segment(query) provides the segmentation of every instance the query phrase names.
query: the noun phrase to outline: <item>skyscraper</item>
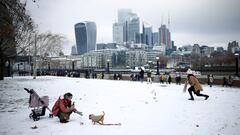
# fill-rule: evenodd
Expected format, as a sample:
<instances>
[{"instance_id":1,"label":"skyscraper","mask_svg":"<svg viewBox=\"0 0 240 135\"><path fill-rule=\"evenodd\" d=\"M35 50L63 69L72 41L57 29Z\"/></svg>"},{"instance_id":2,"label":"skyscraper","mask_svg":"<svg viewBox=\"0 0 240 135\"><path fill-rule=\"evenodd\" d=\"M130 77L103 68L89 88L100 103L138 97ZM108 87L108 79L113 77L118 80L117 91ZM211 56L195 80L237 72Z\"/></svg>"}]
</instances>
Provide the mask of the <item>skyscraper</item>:
<instances>
[{"instance_id":1,"label":"skyscraper","mask_svg":"<svg viewBox=\"0 0 240 135\"><path fill-rule=\"evenodd\" d=\"M77 46L73 45L71 51L71 55L77 55L77 52L76 47Z\"/></svg>"},{"instance_id":2,"label":"skyscraper","mask_svg":"<svg viewBox=\"0 0 240 135\"><path fill-rule=\"evenodd\" d=\"M132 10L130 9L119 9L118 12L118 23L124 23L128 20L129 14L133 13L132 12Z\"/></svg>"},{"instance_id":3,"label":"skyscraper","mask_svg":"<svg viewBox=\"0 0 240 135\"><path fill-rule=\"evenodd\" d=\"M118 22L114 23L113 26L113 42L120 43L129 42L127 43L135 42L136 38L136 34L138 34L140 30L139 28L140 20L139 22L139 18L136 13L132 13L131 9L119 9L118 12Z\"/></svg>"},{"instance_id":4,"label":"skyscraper","mask_svg":"<svg viewBox=\"0 0 240 135\"><path fill-rule=\"evenodd\" d=\"M92 50L95 50L96 46L96 26L95 22L85 21L86 22L82 22L75 24L75 36L76 40L77 52L80 56L81 55Z\"/></svg>"},{"instance_id":5,"label":"skyscraper","mask_svg":"<svg viewBox=\"0 0 240 135\"><path fill-rule=\"evenodd\" d=\"M161 27L159 29L159 44L164 44L166 46L166 50L168 50L172 49L171 34L169 30L166 26L167 25L161 25Z\"/></svg>"},{"instance_id":6,"label":"skyscraper","mask_svg":"<svg viewBox=\"0 0 240 135\"><path fill-rule=\"evenodd\" d=\"M153 46L158 45L159 45L159 33L158 32L154 32L152 35L152 38Z\"/></svg>"},{"instance_id":7,"label":"skyscraper","mask_svg":"<svg viewBox=\"0 0 240 135\"><path fill-rule=\"evenodd\" d=\"M130 42L134 42L136 41L135 36L136 38L136 34L140 33L140 27L139 29L140 23L139 17L134 13L130 13L132 14L129 14L129 19L127 21L127 42L132 43Z\"/></svg>"},{"instance_id":8,"label":"skyscraper","mask_svg":"<svg viewBox=\"0 0 240 135\"><path fill-rule=\"evenodd\" d=\"M113 32L113 42L118 44L122 44L124 40L123 39L124 34L122 33L124 33L123 24L124 23L114 23L112 28Z\"/></svg>"},{"instance_id":9,"label":"skyscraper","mask_svg":"<svg viewBox=\"0 0 240 135\"><path fill-rule=\"evenodd\" d=\"M152 46L153 42L152 41L152 27L148 26L145 26L143 23L143 42L144 44Z\"/></svg>"}]
</instances>

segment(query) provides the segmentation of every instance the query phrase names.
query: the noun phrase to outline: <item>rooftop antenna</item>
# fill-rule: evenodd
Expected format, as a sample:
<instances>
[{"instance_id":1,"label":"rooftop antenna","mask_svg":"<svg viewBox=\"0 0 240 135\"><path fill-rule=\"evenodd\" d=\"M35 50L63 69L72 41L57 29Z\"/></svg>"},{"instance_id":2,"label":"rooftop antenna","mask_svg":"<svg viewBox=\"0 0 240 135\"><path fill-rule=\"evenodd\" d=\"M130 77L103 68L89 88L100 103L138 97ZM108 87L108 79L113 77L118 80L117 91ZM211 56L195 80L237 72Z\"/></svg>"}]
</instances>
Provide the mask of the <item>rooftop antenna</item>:
<instances>
[{"instance_id":1,"label":"rooftop antenna","mask_svg":"<svg viewBox=\"0 0 240 135\"><path fill-rule=\"evenodd\" d=\"M142 23L142 31L144 35L145 33L145 29L144 31L145 26L144 25L144 20Z\"/></svg>"},{"instance_id":2,"label":"rooftop antenna","mask_svg":"<svg viewBox=\"0 0 240 135\"><path fill-rule=\"evenodd\" d=\"M164 15L162 12L161 19L161 25L163 25L163 21Z\"/></svg>"},{"instance_id":3,"label":"rooftop antenna","mask_svg":"<svg viewBox=\"0 0 240 135\"><path fill-rule=\"evenodd\" d=\"M170 12L168 12L168 28L170 32Z\"/></svg>"}]
</instances>

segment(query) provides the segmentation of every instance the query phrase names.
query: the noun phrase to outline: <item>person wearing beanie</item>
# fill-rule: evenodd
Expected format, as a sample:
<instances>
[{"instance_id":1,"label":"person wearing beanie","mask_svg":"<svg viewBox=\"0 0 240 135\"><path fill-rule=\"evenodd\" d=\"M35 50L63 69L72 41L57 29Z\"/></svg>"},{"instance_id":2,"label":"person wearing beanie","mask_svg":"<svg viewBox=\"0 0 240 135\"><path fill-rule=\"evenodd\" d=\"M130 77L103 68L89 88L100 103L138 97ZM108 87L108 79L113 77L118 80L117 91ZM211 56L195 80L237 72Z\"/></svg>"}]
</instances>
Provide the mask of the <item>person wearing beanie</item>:
<instances>
[{"instance_id":1,"label":"person wearing beanie","mask_svg":"<svg viewBox=\"0 0 240 135\"><path fill-rule=\"evenodd\" d=\"M186 83L190 84L190 88L189 86L188 91L190 96L189 100L194 100L194 98L192 92L198 96L206 97L205 98L206 101L209 97L208 95L202 94L199 92L204 90L203 89L201 85L196 77L196 76L193 75L193 73L191 69L188 69L187 74L188 74L187 77Z\"/></svg>"}]
</instances>

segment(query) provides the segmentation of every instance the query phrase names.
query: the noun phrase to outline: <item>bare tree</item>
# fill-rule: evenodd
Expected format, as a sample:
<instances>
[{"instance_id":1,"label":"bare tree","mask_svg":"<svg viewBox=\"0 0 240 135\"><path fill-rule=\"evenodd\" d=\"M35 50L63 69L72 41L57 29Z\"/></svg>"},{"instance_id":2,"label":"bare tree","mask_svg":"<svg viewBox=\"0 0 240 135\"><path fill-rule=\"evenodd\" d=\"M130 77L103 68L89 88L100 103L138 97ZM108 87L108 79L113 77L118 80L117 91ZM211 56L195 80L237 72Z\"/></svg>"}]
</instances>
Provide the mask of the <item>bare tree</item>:
<instances>
[{"instance_id":1,"label":"bare tree","mask_svg":"<svg viewBox=\"0 0 240 135\"><path fill-rule=\"evenodd\" d=\"M59 56L62 52L63 45L66 39L65 37L59 34L54 34L50 32L45 32L47 33L42 33L37 35L36 38L36 54L40 63L40 69L44 63L46 64L47 57L52 56ZM35 52L35 44L34 46L30 46L30 50L29 51L31 54L32 56Z\"/></svg>"},{"instance_id":2,"label":"bare tree","mask_svg":"<svg viewBox=\"0 0 240 135\"><path fill-rule=\"evenodd\" d=\"M50 32L46 32L46 33L37 34L36 37L36 54L39 58L44 59L49 56L59 56L59 53L63 53L62 52L63 45L66 39L65 37L59 34L54 34ZM35 40L32 40L31 46L29 46L29 53L32 55L34 55L35 46L34 45Z\"/></svg>"},{"instance_id":3,"label":"bare tree","mask_svg":"<svg viewBox=\"0 0 240 135\"><path fill-rule=\"evenodd\" d=\"M65 37L58 34L53 34L49 32L40 34L35 33L36 26L28 13L25 8L27 0L23 3L20 2L20 0L1 0L0 3L0 80L3 80L5 64L7 60L9 62L14 60L15 56L20 55L26 55L27 52L30 56L34 54L34 48L35 40L37 41L37 54L42 60L48 56L58 55L62 51L62 47ZM37 34L37 38L35 39L35 34ZM35 2L35 0L32 1Z\"/></svg>"},{"instance_id":4,"label":"bare tree","mask_svg":"<svg viewBox=\"0 0 240 135\"><path fill-rule=\"evenodd\" d=\"M33 22L31 18L26 11L25 6L26 8L26 3L21 3L20 0L1 0L0 3L0 59L1 57L0 64L0 80L3 80L4 72L5 62L8 61L12 60L17 54L23 52L25 47L30 45L28 43L29 40L31 31L33 31ZM16 48L22 48L17 52Z\"/></svg>"}]
</instances>

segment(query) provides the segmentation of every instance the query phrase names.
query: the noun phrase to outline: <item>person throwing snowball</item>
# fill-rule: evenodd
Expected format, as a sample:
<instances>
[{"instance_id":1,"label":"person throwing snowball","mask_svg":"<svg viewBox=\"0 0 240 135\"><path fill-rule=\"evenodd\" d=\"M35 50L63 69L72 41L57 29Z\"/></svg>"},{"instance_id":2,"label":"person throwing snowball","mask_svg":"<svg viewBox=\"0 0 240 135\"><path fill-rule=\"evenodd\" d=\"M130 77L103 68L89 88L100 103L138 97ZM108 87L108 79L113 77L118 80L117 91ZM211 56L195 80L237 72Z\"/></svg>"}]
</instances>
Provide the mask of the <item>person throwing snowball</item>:
<instances>
[{"instance_id":1,"label":"person throwing snowball","mask_svg":"<svg viewBox=\"0 0 240 135\"><path fill-rule=\"evenodd\" d=\"M187 84L190 84L190 88L189 86L188 91L190 96L189 100L194 100L194 98L192 92L198 96L206 97L205 98L206 101L209 97L208 95L202 94L199 92L204 90L203 89L201 85L196 77L197 76L194 76L192 71L193 70L189 69L188 68L187 75L188 73L184 88L185 90L183 91L186 91Z\"/></svg>"}]
</instances>

